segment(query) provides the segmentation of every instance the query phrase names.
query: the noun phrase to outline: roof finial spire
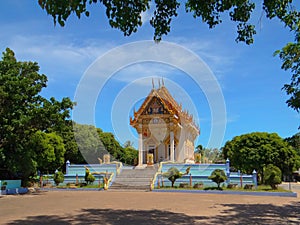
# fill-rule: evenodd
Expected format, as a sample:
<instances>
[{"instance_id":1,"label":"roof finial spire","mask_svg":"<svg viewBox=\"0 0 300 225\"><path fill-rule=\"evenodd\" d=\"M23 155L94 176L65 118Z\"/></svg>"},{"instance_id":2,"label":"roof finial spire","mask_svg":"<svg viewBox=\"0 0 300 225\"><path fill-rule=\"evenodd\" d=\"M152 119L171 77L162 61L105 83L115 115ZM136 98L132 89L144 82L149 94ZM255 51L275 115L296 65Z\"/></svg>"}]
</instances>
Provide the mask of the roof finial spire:
<instances>
[{"instance_id":1,"label":"roof finial spire","mask_svg":"<svg viewBox=\"0 0 300 225\"><path fill-rule=\"evenodd\" d=\"M164 80L162 76L162 86L164 86Z\"/></svg>"},{"instance_id":2,"label":"roof finial spire","mask_svg":"<svg viewBox=\"0 0 300 225\"><path fill-rule=\"evenodd\" d=\"M152 77L152 88L154 89L155 88L154 85L154 79Z\"/></svg>"},{"instance_id":3,"label":"roof finial spire","mask_svg":"<svg viewBox=\"0 0 300 225\"><path fill-rule=\"evenodd\" d=\"M160 79L158 80L159 88L161 87Z\"/></svg>"}]
</instances>

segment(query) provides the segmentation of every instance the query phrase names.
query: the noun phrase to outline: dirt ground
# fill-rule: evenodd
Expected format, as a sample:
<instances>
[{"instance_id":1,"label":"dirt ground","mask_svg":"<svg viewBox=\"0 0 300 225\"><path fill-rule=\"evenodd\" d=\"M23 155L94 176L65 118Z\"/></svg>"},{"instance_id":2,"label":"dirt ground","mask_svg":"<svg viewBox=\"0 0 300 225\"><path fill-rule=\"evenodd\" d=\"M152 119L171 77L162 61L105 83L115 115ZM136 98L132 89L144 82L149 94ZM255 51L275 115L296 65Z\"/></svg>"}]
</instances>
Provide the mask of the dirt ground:
<instances>
[{"instance_id":1,"label":"dirt ground","mask_svg":"<svg viewBox=\"0 0 300 225\"><path fill-rule=\"evenodd\" d=\"M147 225L159 224L166 225L177 224L181 225L200 224L208 225L209 224L300 224L300 189L298 189L298 198L288 197L266 197L250 196L184 193L166 193L144 192L90 191L57 191L43 192L18 196L2 196L0 199L0 224L29 224L33 225L38 224L90 224L113 225L138 225L142 224Z\"/></svg>"}]
</instances>

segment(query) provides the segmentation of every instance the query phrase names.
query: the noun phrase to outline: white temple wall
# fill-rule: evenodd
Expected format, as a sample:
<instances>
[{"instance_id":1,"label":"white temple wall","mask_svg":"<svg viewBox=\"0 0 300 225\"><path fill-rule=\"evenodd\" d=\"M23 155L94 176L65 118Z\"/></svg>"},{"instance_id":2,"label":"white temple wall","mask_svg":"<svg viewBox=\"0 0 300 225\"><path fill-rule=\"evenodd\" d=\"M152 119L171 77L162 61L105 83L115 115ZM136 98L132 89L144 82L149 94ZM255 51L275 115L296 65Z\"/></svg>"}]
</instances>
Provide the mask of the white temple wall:
<instances>
[{"instance_id":1,"label":"white temple wall","mask_svg":"<svg viewBox=\"0 0 300 225\"><path fill-rule=\"evenodd\" d=\"M183 125L178 127L174 133L175 151L174 160L177 162L183 162L187 159L193 159L194 153L194 142L193 138L194 136L188 126ZM170 140L170 134L168 133L164 136L165 140L161 142L156 139L160 136L159 130L153 129L152 137L148 138L143 138L143 163L146 164L147 162L147 156L150 146L153 150L154 147L154 162L157 163L161 161L166 161L171 160L169 156L169 152ZM158 132L155 135L154 132Z\"/></svg>"},{"instance_id":2,"label":"white temple wall","mask_svg":"<svg viewBox=\"0 0 300 225\"><path fill-rule=\"evenodd\" d=\"M158 155L157 162L163 161L165 158L165 145L164 144L160 144L158 147Z\"/></svg>"},{"instance_id":3,"label":"white temple wall","mask_svg":"<svg viewBox=\"0 0 300 225\"><path fill-rule=\"evenodd\" d=\"M176 137L178 141L178 145L176 147L176 152L175 161L180 162L184 162L184 142L186 134L186 132L184 128L181 128L179 132L178 131Z\"/></svg>"}]
</instances>

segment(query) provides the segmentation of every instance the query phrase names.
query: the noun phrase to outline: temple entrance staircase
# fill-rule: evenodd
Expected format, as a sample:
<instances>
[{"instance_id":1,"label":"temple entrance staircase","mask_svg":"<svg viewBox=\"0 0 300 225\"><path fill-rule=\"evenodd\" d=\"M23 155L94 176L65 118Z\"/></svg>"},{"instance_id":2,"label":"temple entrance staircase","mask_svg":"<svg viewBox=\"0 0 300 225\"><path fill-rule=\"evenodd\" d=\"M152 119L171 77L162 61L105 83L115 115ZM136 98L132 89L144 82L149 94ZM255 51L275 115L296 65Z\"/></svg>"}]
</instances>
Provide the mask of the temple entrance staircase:
<instances>
[{"instance_id":1,"label":"temple entrance staircase","mask_svg":"<svg viewBox=\"0 0 300 225\"><path fill-rule=\"evenodd\" d=\"M158 167L158 165L152 165L154 166L147 167L143 169L137 169L134 167L128 167L124 166L120 174L116 176L115 180L114 181L108 190L113 191L128 191L132 190L137 191L149 191L150 189L150 182L151 180L154 176L157 171Z\"/></svg>"}]
</instances>

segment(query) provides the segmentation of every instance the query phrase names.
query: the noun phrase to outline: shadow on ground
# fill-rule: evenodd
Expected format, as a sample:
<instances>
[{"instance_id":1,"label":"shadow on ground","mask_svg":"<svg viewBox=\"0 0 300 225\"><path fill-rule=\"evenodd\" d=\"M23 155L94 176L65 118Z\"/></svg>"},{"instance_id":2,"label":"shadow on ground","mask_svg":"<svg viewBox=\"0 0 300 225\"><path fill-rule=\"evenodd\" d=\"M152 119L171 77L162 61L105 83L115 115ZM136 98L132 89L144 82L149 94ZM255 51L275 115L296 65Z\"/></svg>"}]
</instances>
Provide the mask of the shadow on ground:
<instances>
[{"instance_id":1,"label":"shadow on ground","mask_svg":"<svg viewBox=\"0 0 300 225\"><path fill-rule=\"evenodd\" d=\"M211 224L300 224L300 202L294 202L294 204L278 206L270 204L227 204L215 205L215 207L221 207L221 211L218 215L210 216L200 215L202 216L190 216L185 214L159 210L126 210L104 209L82 209L77 215L64 217L56 216L50 216L44 215L28 217L21 220L16 220L8 224L20 224L24 225L29 224L33 225L42 224L46 225L55 224L59 225L72 224L99 224L103 225L107 224L112 225L122 225L126 224L131 225L137 225L141 224L148 225L158 224L165 225L169 225L174 224L181 225L202 224L206 225Z\"/></svg>"}]
</instances>

